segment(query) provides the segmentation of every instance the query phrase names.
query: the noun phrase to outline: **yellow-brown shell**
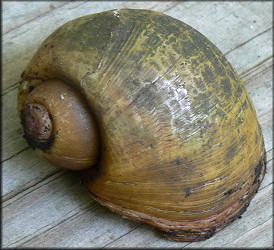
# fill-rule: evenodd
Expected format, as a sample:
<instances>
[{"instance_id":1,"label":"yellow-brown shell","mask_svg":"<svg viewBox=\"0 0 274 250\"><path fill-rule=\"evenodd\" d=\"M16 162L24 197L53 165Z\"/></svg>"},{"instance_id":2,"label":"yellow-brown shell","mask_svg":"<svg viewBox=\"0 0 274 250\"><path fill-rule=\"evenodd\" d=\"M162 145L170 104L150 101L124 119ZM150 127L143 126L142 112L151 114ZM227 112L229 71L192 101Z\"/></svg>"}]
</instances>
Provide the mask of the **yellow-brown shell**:
<instances>
[{"instance_id":1,"label":"yellow-brown shell","mask_svg":"<svg viewBox=\"0 0 274 250\"><path fill-rule=\"evenodd\" d=\"M83 182L94 198L107 207L127 217L148 223L161 229L169 237L176 240L191 241L206 239L235 219L244 211L257 190L265 172L265 153L263 139L252 102L241 79L221 52L205 37L197 31L179 20L157 12L146 10L121 9L108 11L83 17L70 21L59 28L46 39L36 53L23 75L18 104L19 113L29 91L42 81L53 78L62 80L71 84L85 96L95 116L100 133L101 145L100 160L95 167L83 171Z\"/></svg>"}]
</instances>

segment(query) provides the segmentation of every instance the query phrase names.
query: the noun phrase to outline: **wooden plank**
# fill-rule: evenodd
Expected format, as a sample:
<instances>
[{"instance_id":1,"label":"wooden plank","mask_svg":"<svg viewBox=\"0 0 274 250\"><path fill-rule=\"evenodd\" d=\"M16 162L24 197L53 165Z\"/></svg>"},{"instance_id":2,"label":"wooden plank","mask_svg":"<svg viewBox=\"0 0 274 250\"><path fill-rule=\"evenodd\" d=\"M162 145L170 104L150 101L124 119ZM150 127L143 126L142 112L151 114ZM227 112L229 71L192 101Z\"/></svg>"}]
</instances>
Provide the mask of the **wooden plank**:
<instances>
[{"instance_id":1,"label":"wooden plank","mask_svg":"<svg viewBox=\"0 0 274 250\"><path fill-rule=\"evenodd\" d=\"M190 6L191 8L186 7L182 4L175 7L177 8L166 12L166 14L172 14L172 16L181 20L198 30L207 37L224 53L226 53L232 49L241 45L245 41L263 32L268 28L272 26L272 14L271 9L272 3L258 2L240 2L236 3L230 2L220 2L216 3L200 2ZM267 8L270 11L266 11Z\"/></svg>"},{"instance_id":2,"label":"wooden plank","mask_svg":"<svg viewBox=\"0 0 274 250\"><path fill-rule=\"evenodd\" d=\"M2 127L3 131L5 131L2 135L2 145L4 145L4 149L2 152L2 157L1 161L4 161L10 158L15 154L27 148L28 146L25 139L23 137L23 130L22 130L19 118L17 111L17 102L18 88L17 88L2 96L2 104L1 102L2 108Z\"/></svg>"},{"instance_id":3,"label":"wooden plank","mask_svg":"<svg viewBox=\"0 0 274 250\"><path fill-rule=\"evenodd\" d=\"M32 188L31 192L27 192L19 198L14 197L12 202L8 201L3 203L3 217L5 218L3 222L3 243L4 247L27 246L32 243L32 239L37 238L33 241L39 243L35 246L42 246L46 247L55 246L59 244L68 246L71 244L75 245L80 244L102 245L116 237L127 232L139 224L133 221L121 218L121 216L113 213L109 210L104 208L93 200L80 183L78 178L75 178L75 172L67 171L63 173L54 175L49 182L46 180L42 183ZM46 237L48 231L53 234L50 238ZM106 232L111 228L116 230ZM33 223L25 223L29 221Z\"/></svg>"},{"instance_id":4,"label":"wooden plank","mask_svg":"<svg viewBox=\"0 0 274 250\"><path fill-rule=\"evenodd\" d=\"M96 204L85 208L78 213L49 230L42 233L28 241L18 246L21 248L34 247L73 247L102 247L123 235L138 227L140 223L125 219L96 203Z\"/></svg>"},{"instance_id":5,"label":"wooden plank","mask_svg":"<svg viewBox=\"0 0 274 250\"><path fill-rule=\"evenodd\" d=\"M26 241L31 238L50 228L54 227L55 225L77 213L81 210L95 203L88 193L75 177L75 173L67 172L64 174L58 176L50 182L37 188L33 188L32 192L28 193L11 203L5 202L2 210L4 219L3 222L3 246L8 247L13 247L19 245L22 241Z\"/></svg>"},{"instance_id":6,"label":"wooden plank","mask_svg":"<svg viewBox=\"0 0 274 250\"><path fill-rule=\"evenodd\" d=\"M21 192L13 196L3 200L2 203L2 207L6 207L25 196L28 194L32 193L33 191L42 187L43 186L47 185L53 181L61 176L66 174L69 171L64 169L60 170L60 169L55 173L51 173L53 174L46 176L48 177L43 179L45 180L41 180L31 186L30 186L24 190L21 190ZM77 178L77 174L76 172L74 178Z\"/></svg>"},{"instance_id":7,"label":"wooden plank","mask_svg":"<svg viewBox=\"0 0 274 250\"><path fill-rule=\"evenodd\" d=\"M254 67L254 62L262 61L271 56L272 56L271 52L270 52L272 44L272 30L274 29L270 28L272 29L267 29L264 33L249 40L244 42L241 46L237 48L237 60L234 59L236 59L234 55L231 50L229 53L225 53L226 58L227 58L239 74L245 71ZM262 44L264 44L263 48Z\"/></svg>"},{"instance_id":8,"label":"wooden plank","mask_svg":"<svg viewBox=\"0 0 274 250\"><path fill-rule=\"evenodd\" d=\"M33 150L27 148L27 149L16 155L11 159L3 163L2 164L2 201L5 201L38 183L52 175L60 171L60 169L51 165L45 161L40 158ZM17 177L20 176L20 178Z\"/></svg>"},{"instance_id":9,"label":"wooden plank","mask_svg":"<svg viewBox=\"0 0 274 250\"><path fill-rule=\"evenodd\" d=\"M156 229L155 229L148 225L144 224L141 225L141 226L134 230L128 233L122 237L113 241L111 244L107 244L104 248L168 248L173 246L174 242L173 242L165 237L164 237L162 233ZM179 248L181 248L188 245L190 243L184 242L180 242L178 245Z\"/></svg>"},{"instance_id":10,"label":"wooden plank","mask_svg":"<svg viewBox=\"0 0 274 250\"><path fill-rule=\"evenodd\" d=\"M16 28L21 26L28 22L35 20L38 17L55 9L67 3L56 1L46 2L42 2L38 5L34 2L28 3L30 2L6 2L4 1L2 5L3 12L2 13L3 17L2 22L3 28L2 33L3 35L7 33Z\"/></svg>"},{"instance_id":11,"label":"wooden plank","mask_svg":"<svg viewBox=\"0 0 274 250\"><path fill-rule=\"evenodd\" d=\"M256 67L243 74L243 79L246 84L246 88L254 104L257 113L258 119L263 131L266 150L273 148L273 135L272 137L273 120L271 114L273 108L272 103L273 97L272 92L273 94L273 70L272 72L273 64L272 57L268 60L264 61L264 63L260 64Z\"/></svg>"},{"instance_id":12,"label":"wooden plank","mask_svg":"<svg viewBox=\"0 0 274 250\"><path fill-rule=\"evenodd\" d=\"M261 192L261 190L267 187L268 186L273 184L273 149L272 149L268 151L267 156L267 162L266 173L262 182L260 186L258 191Z\"/></svg>"},{"instance_id":13,"label":"wooden plank","mask_svg":"<svg viewBox=\"0 0 274 250\"><path fill-rule=\"evenodd\" d=\"M266 243L265 238L267 238L271 239L273 235L272 234L272 225L273 219L272 217L267 220L267 221L252 229L240 237L235 240L230 244L223 246L226 247L238 247L242 245L247 245L250 247L259 249L260 248L273 247L273 240L271 244L271 242L267 242ZM252 240L250 239L255 239L256 240Z\"/></svg>"}]
</instances>

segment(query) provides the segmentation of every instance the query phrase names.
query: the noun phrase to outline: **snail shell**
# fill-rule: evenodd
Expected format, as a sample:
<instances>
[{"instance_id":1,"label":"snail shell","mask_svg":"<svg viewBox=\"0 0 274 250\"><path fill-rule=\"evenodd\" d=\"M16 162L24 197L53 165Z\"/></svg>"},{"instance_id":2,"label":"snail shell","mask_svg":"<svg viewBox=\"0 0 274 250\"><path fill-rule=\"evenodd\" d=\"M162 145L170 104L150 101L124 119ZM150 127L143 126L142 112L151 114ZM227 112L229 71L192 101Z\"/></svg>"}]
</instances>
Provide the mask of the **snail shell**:
<instances>
[{"instance_id":1,"label":"snail shell","mask_svg":"<svg viewBox=\"0 0 274 250\"><path fill-rule=\"evenodd\" d=\"M187 24L163 14L147 10L122 9L107 11L78 18L65 24L52 33L41 45L23 74L19 92L18 109L28 142L45 158L56 165L81 170L83 183L96 200L112 210L129 218L150 224L162 230L166 236L174 240L187 241L203 240L210 237L242 214L257 191L265 172L265 152L263 138L254 107L241 79L221 52L205 37ZM66 137L74 139L67 144L75 146L70 150L81 148L81 153L74 152L72 157L67 154L66 146L61 145L59 140L64 141ZM68 95L67 90L70 94L75 91L77 97L63 105L62 96ZM30 119L26 119L26 113L30 113L33 120L40 120L43 116L43 125L31 125ZM58 127L57 119L66 119L64 127ZM82 103L82 112L75 108L73 103ZM56 105L62 106L61 111L53 114ZM37 104L41 105L38 113L32 109ZM67 132L73 129L79 125L80 132ZM85 164L81 162L80 157L86 158ZM75 109L73 115L64 115ZM76 115L81 113L84 119ZM52 89L47 91L47 86ZM84 125L80 125L83 119ZM83 156L85 149L87 154Z\"/></svg>"}]
</instances>

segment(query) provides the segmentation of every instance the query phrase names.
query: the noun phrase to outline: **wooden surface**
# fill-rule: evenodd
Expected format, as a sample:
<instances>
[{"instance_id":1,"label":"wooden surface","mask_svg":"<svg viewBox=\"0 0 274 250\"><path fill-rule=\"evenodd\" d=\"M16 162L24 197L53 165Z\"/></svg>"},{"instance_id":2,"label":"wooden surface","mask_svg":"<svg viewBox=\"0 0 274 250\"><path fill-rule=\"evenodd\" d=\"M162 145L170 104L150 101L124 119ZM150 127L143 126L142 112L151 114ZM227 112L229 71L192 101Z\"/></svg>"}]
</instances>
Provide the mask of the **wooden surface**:
<instances>
[{"instance_id":1,"label":"wooden surface","mask_svg":"<svg viewBox=\"0 0 274 250\"><path fill-rule=\"evenodd\" d=\"M273 185L272 172L273 156L272 131L272 2L81 2L3 2L3 19L2 95L2 216L2 247L16 247L152 247L168 248L173 247L272 247L272 237L272 191ZM243 79L254 103L263 132L267 153L267 172L259 191L242 217L231 224L211 238L205 241L193 243L174 242L167 239L152 227L139 222L132 221L112 212L94 201L80 184L77 173L58 169L41 160L27 145L23 137L16 109L18 79L41 42L54 30L63 23L79 16L122 7L153 9L170 15L187 23L208 37L225 55Z\"/></svg>"}]
</instances>

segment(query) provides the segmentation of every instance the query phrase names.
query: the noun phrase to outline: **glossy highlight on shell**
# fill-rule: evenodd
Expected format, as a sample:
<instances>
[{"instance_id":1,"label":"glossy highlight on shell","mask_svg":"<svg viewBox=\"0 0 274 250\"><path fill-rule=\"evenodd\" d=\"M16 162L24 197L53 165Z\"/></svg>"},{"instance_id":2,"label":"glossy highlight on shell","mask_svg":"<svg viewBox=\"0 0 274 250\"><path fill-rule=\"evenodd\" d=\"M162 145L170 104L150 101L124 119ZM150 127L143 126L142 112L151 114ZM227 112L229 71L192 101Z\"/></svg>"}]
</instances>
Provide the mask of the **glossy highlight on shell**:
<instances>
[{"instance_id":1,"label":"glossy highlight on shell","mask_svg":"<svg viewBox=\"0 0 274 250\"><path fill-rule=\"evenodd\" d=\"M221 52L207 38L185 23L166 15L151 10L120 9L107 11L78 18L65 24L52 33L42 44L22 75L18 101L18 110L26 137L39 154L50 162L59 166L81 170L82 181L94 199L114 211L129 218L147 223L160 229L170 239L181 241L197 241L209 238L242 214L257 191L265 173L265 149L261 130L257 120L256 112L242 80ZM68 132L57 119L74 109L71 101L63 105L67 93L78 92L73 102L82 104L84 108L78 109L64 122L65 126L76 128L82 119L73 114L81 114L86 122L81 128L86 134ZM74 155L70 157L66 148L58 139L63 142L66 136L70 138L86 138L73 141L70 148ZM39 125L41 117L48 122L42 128L52 126L52 131L44 133ZM44 106L47 112L40 106L39 112L33 111L34 102ZM59 105L63 109L58 114L53 114L53 109ZM85 154L85 148L89 149L85 157L85 164L80 160L80 156ZM35 124L29 125L31 119L37 120ZM41 95L47 91L47 98ZM44 143L44 137L51 138ZM79 154L75 148L82 148ZM53 89L46 90L48 84ZM36 92L41 93L37 100Z\"/></svg>"}]
</instances>

